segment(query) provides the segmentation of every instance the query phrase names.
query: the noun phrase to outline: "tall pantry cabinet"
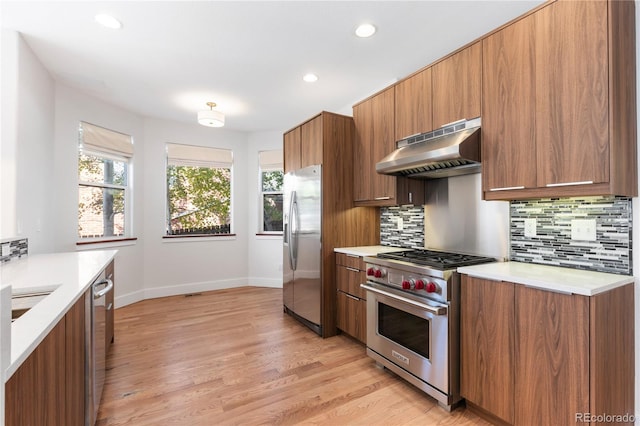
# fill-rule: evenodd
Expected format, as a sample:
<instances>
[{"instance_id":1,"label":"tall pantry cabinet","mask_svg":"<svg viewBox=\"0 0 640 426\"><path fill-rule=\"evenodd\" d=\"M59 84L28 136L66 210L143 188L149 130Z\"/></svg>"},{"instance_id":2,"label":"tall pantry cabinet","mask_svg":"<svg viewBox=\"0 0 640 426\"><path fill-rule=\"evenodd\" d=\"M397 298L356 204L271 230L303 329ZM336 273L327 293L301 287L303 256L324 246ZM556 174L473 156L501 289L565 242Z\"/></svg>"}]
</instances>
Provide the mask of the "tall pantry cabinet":
<instances>
[{"instance_id":1,"label":"tall pantry cabinet","mask_svg":"<svg viewBox=\"0 0 640 426\"><path fill-rule=\"evenodd\" d=\"M285 173L316 164L322 164L322 193L321 278L322 284L321 299L321 320L323 324L323 337L329 337L336 334L336 293L334 248L342 247L379 244L379 211L372 207L353 207L353 146L355 135L355 128L353 118L328 112L322 112L316 116L285 133L283 139Z\"/></svg>"}]
</instances>

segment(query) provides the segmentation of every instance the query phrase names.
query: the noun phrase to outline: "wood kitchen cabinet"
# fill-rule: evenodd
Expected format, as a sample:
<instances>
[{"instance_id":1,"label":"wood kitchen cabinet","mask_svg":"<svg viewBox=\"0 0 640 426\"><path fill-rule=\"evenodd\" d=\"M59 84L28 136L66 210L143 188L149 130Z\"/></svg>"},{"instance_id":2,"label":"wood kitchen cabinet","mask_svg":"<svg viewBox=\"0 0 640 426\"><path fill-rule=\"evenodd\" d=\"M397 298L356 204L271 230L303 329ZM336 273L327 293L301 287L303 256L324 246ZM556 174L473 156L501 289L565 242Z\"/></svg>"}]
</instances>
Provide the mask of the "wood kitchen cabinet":
<instances>
[{"instance_id":1,"label":"wood kitchen cabinet","mask_svg":"<svg viewBox=\"0 0 640 426\"><path fill-rule=\"evenodd\" d=\"M338 302L335 277L336 265L334 251L335 247L345 247L378 244L380 235L379 211L372 207L353 207L353 180L355 171L353 165L355 130L353 118L324 111L299 125L284 135L285 160L289 156L287 141L293 139L295 132L299 131L302 149L300 167L316 164L322 164L322 242L321 255L322 259L321 274L322 283L321 298L321 317L323 338L337 334L336 322L338 309L343 307L342 301Z\"/></svg>"},{"instance_id":2,"label":"wood kitchen cabinet","mask_svg":"<svg viewBox=\"0 0 640 426\"><path fill-rule=\"evenodd\" d=\"M395 140L397 141L413 135L428 132L433 130L432 89L432 72L431 68L426 68L418 73L400 82L395 85Z\"/></svg>"},{"instance_id":3,"label":"wood kitchen cabinet","mask_svg":"<svg viewBox=\"0 0 640 426\"><path fill-rule=\"evenodd\" d=\"M614 1L592 1L586 2L556 1L485 38L483 42L483 81L482 134L483 190L485 199L509 199L585 195L637 195L636 125L635 18L634 2Z\"/></svg>"},{"instance_id":4,"label":"wood kitchen cabinet","mask_svg":"<svg viewBox=\"0 0 640 426\"><path fill-rule=\"evenodd\" d=\"M463 119L472 119L481 116L482 64L482 42L477 42L433 65L433 128L438 128L455 121Z\"/></svg>"},{"instance_id":5,"label":"wood kitchen cabinet","mask_svg":"<svg viewBox=\"0 0 640 426\"><path fill-rule=\"evenodd\" d=\"M514 383L515 327L514 284L490 281L464 276L462 283L461 313L461 352L460 383L462 396L492 414L509 423L514 423Z\"/></svg>"},{"instance_id":6,"label":"wood kitchen cabinet","mask_svg":"<svg viewBox=\"0 0 640 426\"><path fill-rule=\"evenodd\" d=\"M366 281L365 265L362 257L354 255L342 253L336 253L336 276L337 298L337 328L366 344L366 292L359 286Z\"/></svg>"},{"instance_id":7,"label":"wood kitchen cabinet","mask_svg":"<svg viewBox=\"0 0 640 426\"><path fill-rule=\"evenodd\" d=\"M7 426L45 425L62 426L84 425L85 419L85 298L82 296L33 351L6 383L5 394L5 421Z\"/></svg>"},{"instance_id":8,"label":"wood kitchen cabinet","mask_svg":"<svg viewBox=\"0 0 640 426\"><path fill-rule=\"evenodd\" d=\"M354 154L354 200L356 205L367 206L391 206L405 204L421 205L425 203L425 181L379 174L376 172L375 165L395 149L395 88L391 87L352 107L356 131Z\"/></svg>"},{"instance_id":9,"label":"wood kitchen cabinet","mask_svg":"<svg viewBox=\"0 0 640 426\"><path fill-rule=\"evenodd\" d=\"M323 131L322 127L323 123L322 116L319 115L284 134L283 148L284 156L284 173L317 164L322 164L323 154L323 145L322 141Z\"/></svg>"},{"instance_id":10,"label":"wood kitchen cabinet","mask_svg":"<svg viewBox=\"0 0 640 426\"><path fill-rule=\"evenodd\" d=\"M634 292L631 284L589 297L530 288L519 284L486 280L463 275L461 291L461 394L472 408L513 425L538 425L542 424L571 425L576 424L576 413L603 413L621 415L634 412L634 355L633 350Z\"/></svg>"},{"instance_id":11,"label":"wood kitchen cabinet","mask_svg":"<svg viewBox=\"0 0 640 426\"><path fill-rule=\"evenodd\" d=\"M285 173L296 170L301 168L301 127L297 127L284 134L283 139L283 158L284 163L283 168Z\"/></svg>"}]
</instances>

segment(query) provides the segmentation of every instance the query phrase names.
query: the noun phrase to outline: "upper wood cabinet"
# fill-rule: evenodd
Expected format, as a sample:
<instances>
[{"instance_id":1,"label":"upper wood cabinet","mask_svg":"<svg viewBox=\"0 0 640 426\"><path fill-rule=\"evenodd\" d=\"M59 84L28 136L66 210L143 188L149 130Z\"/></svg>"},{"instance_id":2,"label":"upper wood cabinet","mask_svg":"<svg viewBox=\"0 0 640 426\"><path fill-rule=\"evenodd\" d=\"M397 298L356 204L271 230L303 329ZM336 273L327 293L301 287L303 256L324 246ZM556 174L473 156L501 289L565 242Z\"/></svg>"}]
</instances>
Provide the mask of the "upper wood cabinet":
<instances>
[{"instance_id":1,"label":"upper wood cabinet","mask_svg":"<svg viewBox=\"0 0 640 426\"><path fill-rule=\"evenodd\" d=\"M455 121L463 119L472 119L481 116L482 64L482 42L477 42L472 45L444 59L433 66L433 128L438 128Z\"/></svg>"},{"instance_id":2,"label":"upper wood cabinet","mask_svg":"<svg viewBox=\"0 0 640 426\"><path fill-rule=\"evenodd\" d=\"M312 119L293 129L284 134L283 140L284 170L285 173L313 165L322 164L323 156L323 127L322 115L318 115Z\"/></svg>"},{"instance_id":3,"label":"upper wood cabinet","mask_svg":"<svg viewBox=\"0 0 640 426\"><path fill-rule=\"evenodd\" d=\"M432 72L431 68L426 68L418 73L402 81L395 85L395 141L400 140L412 135L423 133L433 130L432 103Z\"/></svg>"},{"instance_id":4,"label":"upper wood cabinet","mask_svg":"<svg viewBox=\"0 0 640 426\"><path fill-rule=\"evenodd\" d=\"M483 72L482 159L483 165L482 176L484 188L499 188L524 186L529 188L536 187L535 101L535 75L534 16L528 16L483 40Z\"/></svg>"},{"instance_id":5,"label":"upper wood cabinet","mask_svg":"<svg viewBox=\"0 0 640 426\"><path fill-rule=\"evenodd\" d=\"M376 172L375 165L395 149L395 88L391 87L354 106L354 119L356 130L356 137L354 151L354 200L356 205L389 206L404 204L410 204L423 205L425 198L424 181L380 174Z\"/></svg>"},{"instance_id":6,"label":"upper wood cabinet","mask_svg":"<svg viewBox=\"0 0 640 426\"><path fill-rule=\"evenodd\" d=\"M323 121L322 116L318 116L311 120L301 125L301 163L300 167L302 168L318 164L322 164L323 148Z\"/></svg>"},{"instance_id":7,"label":"upper wood cabinet","mask_svg":"<svg viewBox=\"0 0 640 426\"><path fill-rule=\"evenodd\" d=\"M283 141L284 173L287 173L301 168L301 127L297 127L284 134Z\"/></svg>"},{"instance_id":8,"label":"upper wood cabinet","mask_svg":"<svg viewBox=\"0 0 640 426\"><path fill-rule=\"evenodd\" d=\"M557 1L487 37L483 42L483 99L482 132L483 189L485 199L519 199L523 198L606 194L637 196L635 68L635 17L634 2L612 1L591 1L587 2Z\"/></svg>"}]
</instances>

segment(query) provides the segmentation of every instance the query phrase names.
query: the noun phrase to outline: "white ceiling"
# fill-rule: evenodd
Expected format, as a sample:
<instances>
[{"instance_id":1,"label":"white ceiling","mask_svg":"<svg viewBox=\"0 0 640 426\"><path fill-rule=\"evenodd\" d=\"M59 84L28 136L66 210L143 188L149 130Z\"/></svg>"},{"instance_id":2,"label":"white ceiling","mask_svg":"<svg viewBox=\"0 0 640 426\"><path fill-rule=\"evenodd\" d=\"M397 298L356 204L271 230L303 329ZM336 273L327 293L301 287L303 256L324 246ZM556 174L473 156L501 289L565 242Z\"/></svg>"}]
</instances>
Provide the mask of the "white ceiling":
<instances>
[{"instance_id":1,"label":"white ceiling","mask_svg":"<svg viewBox=\"0 0 640 426\"><path fill-rule=\"evenodd\" d=\"M322 110L348 112L351 105L534 7L543 1L159 1L1 1L0 10L2 27L17 30L56 80L110 103L143 116L195 123L198 110L207 109L206 102L213 100L226 115L226 128L241 131L287 130ZM93 16L101 12L112 14L124 24L121 30L109 30L94 23ZM352 32L361 22L372 22L379 30L371 39L359 39ZM321 78L314 84L302 82L302 75L313 71Z\"/></svg>"}]
</instances>

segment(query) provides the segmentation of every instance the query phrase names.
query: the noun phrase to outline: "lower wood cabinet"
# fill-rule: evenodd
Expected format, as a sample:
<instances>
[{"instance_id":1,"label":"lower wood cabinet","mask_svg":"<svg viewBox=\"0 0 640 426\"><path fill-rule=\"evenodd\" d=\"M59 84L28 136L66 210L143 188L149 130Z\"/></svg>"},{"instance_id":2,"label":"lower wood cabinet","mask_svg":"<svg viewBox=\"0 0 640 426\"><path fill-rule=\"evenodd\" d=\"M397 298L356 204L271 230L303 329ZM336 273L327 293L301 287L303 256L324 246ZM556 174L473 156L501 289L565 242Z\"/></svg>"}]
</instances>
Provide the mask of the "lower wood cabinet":
<instances>
[{"instance_id":1,"label":"lower wood cabinet","mask_svg":"<svg viewBox=\"0 0 640 426\"><path fill-rule=\"evenodd\" d=\"M580 415L630 415L634 413L634 293L632 284L590 297L578 295L557 293L506 282L498 282L463 276L461 295L461 394L473 408L477 408L509 424L520 425L574 425Z\"/></svg>"},{"instance_id":2,"label":"lower wood cabinet","mask_svg":"<svg viewBox=\"0 0 640 426\"><path fill-rule=\"evenodd\" d=\"M62 426L84 425L85 381L84 361L85 353L85 300L83 295L49 333L6 383L5 394L5 421L7 426L29 426L33 425Z\"/></svg>"},{"instance_id":3,"label":"lower wood cabinet","mask_svg":"<svg viewBox=\"0 0 640 426\"><path fill-rule=\"evenodd\" d=\"M362 257L341 253L336 253L336 261L337 315L337 328L366 344L366 292L360 288L360 284L366 281L365 267Z\"/></svg>"}]
</instances>

